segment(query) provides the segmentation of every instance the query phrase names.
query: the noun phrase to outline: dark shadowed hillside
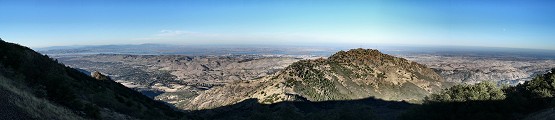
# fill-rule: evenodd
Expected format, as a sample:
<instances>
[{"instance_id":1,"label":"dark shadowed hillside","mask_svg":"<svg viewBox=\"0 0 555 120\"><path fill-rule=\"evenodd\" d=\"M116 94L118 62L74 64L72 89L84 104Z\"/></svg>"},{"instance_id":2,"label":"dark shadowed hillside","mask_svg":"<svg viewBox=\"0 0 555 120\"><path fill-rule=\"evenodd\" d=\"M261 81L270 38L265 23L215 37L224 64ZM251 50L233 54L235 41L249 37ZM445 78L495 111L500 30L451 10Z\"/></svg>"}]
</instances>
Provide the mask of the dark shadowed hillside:
<instances>
[{"instance_id":1,"label":"dark shadowed hillside","mask_svg":"<svg viewBox=\"0 0 555 120\"><path fill-rule=\"evenodd\" d=\"M67 67L48 57L40 54L26 47L0 40L0 89L2 108L0 117L4 118L25 119L173 119L184 118L183 113L174 111L172 108L160 102L155 101L137 92L127 88L122 85L110 80L97 80L77 70Z\"/></svg>"},{"instance_id":2,"label":"dark shadowed hillside","mask_svg":"<svg viewBox=\"0 0 555 120\"><path fill-rule=\"evenodd\" d=\"M193 111L192 113L199 116L204 119L223 119L252 120L333 120L355 120L392 119L397 119L397 115L412 107L416 106L416 105L405 102L386 101L374 98L367 98L363 99L315 102L305 101L292 101L280 102L272 104L261 104L255 99L248 99L238 103L228 106L219 107L212 109Z\"/></svg>"}]
</instances>

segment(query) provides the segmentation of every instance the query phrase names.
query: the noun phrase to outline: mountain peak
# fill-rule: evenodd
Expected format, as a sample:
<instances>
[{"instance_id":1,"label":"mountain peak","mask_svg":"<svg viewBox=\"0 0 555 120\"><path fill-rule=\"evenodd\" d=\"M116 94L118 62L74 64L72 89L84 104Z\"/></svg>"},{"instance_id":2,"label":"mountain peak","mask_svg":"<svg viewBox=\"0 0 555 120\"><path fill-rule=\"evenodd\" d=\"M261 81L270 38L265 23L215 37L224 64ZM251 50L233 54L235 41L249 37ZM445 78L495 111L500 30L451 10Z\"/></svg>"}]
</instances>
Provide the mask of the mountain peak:
<instances>
[{"instance_id":1,"label":"mountain peak","mask_svg":"<svg viewBox=\"0 0 555 120\"><path fill-rule=\"evenodd\" d=\"M292 86L293 91L313 101L334 100L357 99L372 96L388 100L416 100L442 88L443 79L432 70L423 65L404 59L381 53L380 51L373 49L367 49L359 48L346 51L340 51L326 59L306 60L299 61L289 66L278 78L284 79L287 86Z\"/></svg>"},{"instance_id":2,"label":"mountain peak","mask_svg":"<svg viewBox=\"0 0 555 120\"><path fill-rule=\"evenodd\" d=\"M333 61L341 63L365 64L381 62L386 62L397 61L403 58L396 58L396 57L381 53L380 51L374 49L370 49L356 48L358 49L353 49L346 51L340 51L329 57L330 60Z\"/></svg>"}]
</instances>

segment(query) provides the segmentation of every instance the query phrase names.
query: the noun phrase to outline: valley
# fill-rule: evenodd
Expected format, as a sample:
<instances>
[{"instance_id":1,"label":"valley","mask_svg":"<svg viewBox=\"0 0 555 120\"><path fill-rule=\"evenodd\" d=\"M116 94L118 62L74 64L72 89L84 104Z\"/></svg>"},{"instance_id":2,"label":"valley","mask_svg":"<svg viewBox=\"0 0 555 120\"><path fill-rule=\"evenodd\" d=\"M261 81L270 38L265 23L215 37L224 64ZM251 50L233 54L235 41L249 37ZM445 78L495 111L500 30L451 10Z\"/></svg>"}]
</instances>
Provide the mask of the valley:
<instances>
[{"instance_id":1,"label":"valley","mask_svg":"<svg viewBox=\"0 0 555 120\"><path fill-rule=\"evenodd\" d=\"M532 57L515 58L490 56L471 56L463 54L451 54L447 55L437 54L415 54L411 55L397 55L400 57L423 64L433 69L447 81L459 83L466 83L473 84L485 81L493 81L501 84L518 85L530 80L538 75L545 74L550 69L555 67L555 59L540 59Z\"/></svg>"},{"instance_id":2,"label":"valley","mask_svg":"<svg viewBox=\"0 0 555 120\"><path fill-rule=\"evenodd\" d=\"M65 56L57 57L57 59L67 65L87 71L100 71L110 76L117 82L125 86L136 90L152 98L174 104L184 103L193 98L201 92L209 89L215 86L222 86L230 82L244 80L251 80L271 75L285 68L290 64L304 58L282 57L271 57L256 55L241 55L219 56L195 56L173 55L126 55L104 54L99 55L79 56Z\"/></svg>"}]
</instances>

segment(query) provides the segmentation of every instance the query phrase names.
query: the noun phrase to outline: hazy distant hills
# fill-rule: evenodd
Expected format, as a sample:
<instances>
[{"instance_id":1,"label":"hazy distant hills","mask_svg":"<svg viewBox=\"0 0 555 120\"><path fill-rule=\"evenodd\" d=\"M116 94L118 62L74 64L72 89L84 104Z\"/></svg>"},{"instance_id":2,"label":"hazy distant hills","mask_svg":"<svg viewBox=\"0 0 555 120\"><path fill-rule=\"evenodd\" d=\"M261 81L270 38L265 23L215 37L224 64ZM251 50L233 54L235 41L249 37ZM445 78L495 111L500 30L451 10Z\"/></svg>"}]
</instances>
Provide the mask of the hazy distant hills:
<instances>
[{"instance_id":1,"label":"hazy distant hills","mask_svg":"<svg viewBox=\"0 0 555 120\"><path fill-rule=\"evenodd\" d=\"M415 54L413 55L402 55L401 57L423 64L433 69L448 81L460 83L468 83L472 84L484 81L492 81L504 84L508 84L515 85L530 80L538 75L545 74L550 69L555 67L555 59L524 58L499 57L495 56L484 57L457 55L444 56L432 54Z\"/></svg>"},{"instance_id":2,"label":"hazy distant hills","mask_svg":"<svg viewBox=\"0 0 555 120\"><path fill-rule=\"evenodd\" d=\"M341 51L333 55L327 59L303 60L294 63L275 75L255 80L234 82L222 87L216 87L201 94L184 106L177 106L187 109L201 109L212 108L236 103L246 99L255 98L261 103L270 104L285 101L320 101L361 99L371 97L387 100L396 100L417 101L434 92L440 91L443 88L450 86L452 83L443 82L443 79L432 70L420 64L385 54L383 54L376 50L364 49L355 49L347 51Z\"/></svg>"},{"instance_id":3,"label":"hazy distant hills","mask_svg":"<svg viewBox=\"0 0 555 120\"><path fill-rule=\"evenodd\" d=\"M354 48L369 48L378 49L385 53L395 55L420 54L432 54L444 56L456 55L460 55L476 57L489 57L493 56L498 57L523 58L528 58L555 59L555 50L534 49L514 48L488 47L460 46L434 46L412 45L380 44L342 44L302 45L216 45L184 45L158 44L148 43L150 44L108 45L80 46L58 46L42 48L36 48L35 50L45 54L141 54L158 55L162 54L181 55L226 55L230 54L234 55L255 54L288 55L304 55L329 56L340 50L348 50Z\"/></svg>"},{"instance_id":4,"label":"hazy distant hills","mask_svg":"<svg viewBox=\"0 0 555 120\"><path fill-rule=\"evenodd\" d=\"M289 46L265 45L180 45L158 44L140 44L136 45L109 45L87 46L62 46L42 48L35 49L45 54L57 55L78 54L84 55L89 54L120 54L151 55L225 55L254 55L252 54L261 55L289 55L293 56L312 55L322 56L325 55L330 54L330 52L336 50L332 48L322 47Z\"/></svg>"}]
</instances>

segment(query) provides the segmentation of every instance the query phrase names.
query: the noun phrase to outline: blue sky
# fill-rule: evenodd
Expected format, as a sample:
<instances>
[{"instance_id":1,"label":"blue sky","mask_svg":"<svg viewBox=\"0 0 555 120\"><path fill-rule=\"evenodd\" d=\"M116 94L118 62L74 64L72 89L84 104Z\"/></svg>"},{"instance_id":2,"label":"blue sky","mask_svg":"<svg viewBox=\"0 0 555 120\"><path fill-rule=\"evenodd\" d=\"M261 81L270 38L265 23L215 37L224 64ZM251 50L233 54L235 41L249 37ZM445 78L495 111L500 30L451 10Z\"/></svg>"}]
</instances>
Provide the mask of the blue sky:
<instances>
[{"instance_id":1,"label":"blue sky","mask_svg":"<svg viewBox=\"0 0 555 120\"><path fill-rule=\"evenodd\" d=\"M432 0L404 1L386 0L364 1L347 1L315 0L311 1L293 0L220 0L200 0L196 1L184 0L128 0L0 0L0 39L32 47L76 45L129 44L151 43L192 44L266 44L299 45L336 44L390 44L480 46L526 48L555 49L555 2L532 0L504 1L490 0L471 1L467 0Z\"/></svg>"}]
</instances>

